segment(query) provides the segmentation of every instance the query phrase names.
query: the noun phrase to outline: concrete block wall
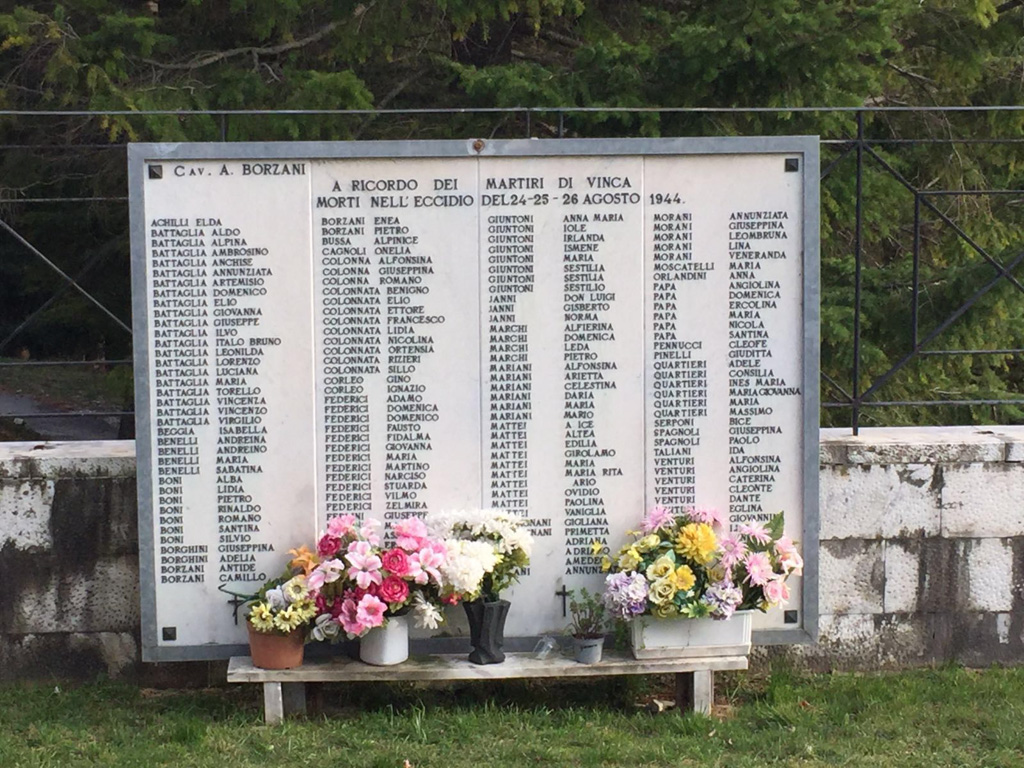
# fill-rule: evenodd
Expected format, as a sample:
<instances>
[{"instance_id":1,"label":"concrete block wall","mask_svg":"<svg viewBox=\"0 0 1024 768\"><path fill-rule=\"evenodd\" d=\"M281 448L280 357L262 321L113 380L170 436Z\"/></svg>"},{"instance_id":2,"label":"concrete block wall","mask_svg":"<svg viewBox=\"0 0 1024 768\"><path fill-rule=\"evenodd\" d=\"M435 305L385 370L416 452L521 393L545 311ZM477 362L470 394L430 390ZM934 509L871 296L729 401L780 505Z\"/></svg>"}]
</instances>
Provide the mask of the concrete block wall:
<instances>
[{"instance_id":1,"label":"concrete block wall","mask_svg":"<svg viewBox=\"0 0 1024 768\"><path fill-rule=\"evenodd\" d=\"M1024 662L1024 427L950 427L938 428L865 429L855 438L846 429L821 431L820 514L820 640L816 646L762 652L762 656L789 655L814 668L870 668L906 666L953 660L973 666Z\"/></svg>"},{"instance_id":2,"label":"concrete block wall","mask_svg":"<svg viewBox=\"0 0 1024 768\"><path fill-rule=\"evenodd\" d=\"M953 660L976 666L1024 662L1024 427L869 429L854 438L846 429L821 431L820 518L820 641L817 645L757 650L758 659L785 656L812 668L873 668L906 666ZM96 676L202 681L213 669L207 665L142 665L139 660L139 609L134 446L129 440L85 443L0 443L0 678Z\"/></svg>"}]
</instances>

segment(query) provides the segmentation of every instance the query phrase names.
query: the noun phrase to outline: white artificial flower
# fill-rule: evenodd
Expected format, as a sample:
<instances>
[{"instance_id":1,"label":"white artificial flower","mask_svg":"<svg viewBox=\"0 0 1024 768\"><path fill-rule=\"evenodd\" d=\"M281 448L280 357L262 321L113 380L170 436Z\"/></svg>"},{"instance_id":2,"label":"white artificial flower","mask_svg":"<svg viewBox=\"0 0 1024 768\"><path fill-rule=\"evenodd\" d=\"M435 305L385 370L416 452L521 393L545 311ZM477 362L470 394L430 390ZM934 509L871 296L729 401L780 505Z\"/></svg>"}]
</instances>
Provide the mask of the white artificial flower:
<instances>
[{"instance_id":1,"label":"white artificial flower","mask_svg":"<svg viewBox=\"0 0 1024 768\"><path fill-rule=\"evenodd\" d=\"M420 628L424 628L432 630L437 628L444 621L444 617L438 607L426 600L422 593L418 591L414 593L412 609L415 625Z\"/></svg>"}]
</instances>

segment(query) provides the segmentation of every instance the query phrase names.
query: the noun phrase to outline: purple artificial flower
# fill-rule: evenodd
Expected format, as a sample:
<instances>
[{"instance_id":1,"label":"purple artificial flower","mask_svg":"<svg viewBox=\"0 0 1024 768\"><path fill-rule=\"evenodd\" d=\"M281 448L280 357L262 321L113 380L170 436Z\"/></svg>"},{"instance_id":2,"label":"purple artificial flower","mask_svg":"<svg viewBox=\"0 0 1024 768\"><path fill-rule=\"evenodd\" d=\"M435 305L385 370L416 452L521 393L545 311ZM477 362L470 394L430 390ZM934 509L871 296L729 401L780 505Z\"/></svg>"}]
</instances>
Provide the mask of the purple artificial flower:
<instances>
[{"instance_id":1,"label":"purple artificial flower","mask_svg":"<svg viewBox=\"0 0 1024 768\"><path fill-rule=\"evenodd\" d=\"M711 608L711 616L715 619L729 619L742 601L742 591L730 581L724 580L710 584L701 600Z\"/></svg>"}]
</instances>

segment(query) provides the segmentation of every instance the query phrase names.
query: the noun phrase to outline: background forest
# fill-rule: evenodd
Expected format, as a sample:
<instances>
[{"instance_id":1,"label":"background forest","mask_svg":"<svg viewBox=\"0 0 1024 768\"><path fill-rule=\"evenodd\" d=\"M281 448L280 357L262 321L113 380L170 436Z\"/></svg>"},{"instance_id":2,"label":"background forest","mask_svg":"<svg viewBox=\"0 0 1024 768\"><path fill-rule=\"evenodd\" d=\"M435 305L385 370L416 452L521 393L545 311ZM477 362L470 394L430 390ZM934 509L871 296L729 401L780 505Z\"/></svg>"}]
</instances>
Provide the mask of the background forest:
<instances>
[{"instance_id":1,"label":"background forest","mask_svg":"<svg viewBox=\"0 0 1024 768\"><path fill-rule=\"evenodd\" d=\"M832 141L864 136L862 258L858 388L863 391L914 349L914 232L919 231L917 340L924 339L977 293L977 302L923 347L927 350L1013 350L1024 348L1024 271L1017 267L1024 245L1024 110L886 111L878 107L1024 105L1024 0L833 0L829 2L706 0L160 0L125 2L90 0L18 5L0 0L0 223L0 298L0 358L111 359L130 356L130 336L74 291L65 290L20 331L19 326L51 298L62 282L9 231L14 229L126 321L131 317L124 143L129 141L310 140L465 138L813 134ZM841 142L823 145L822 216L822 372L848 393L853 387L857 153ZM1024 356L1008 353L915 356L872 394L881 401L996 400L1018 397L1024 388ZM864 411L862 424L1022 422L1024 409L1011 405L976 404L924 408L898 405ZM358 114L216 114L233 110L368 110ZM917 208L912 189L998 191L994 194L928 195ZM849 408L823 409L822 424L849 424ZM822 400L843 400L842 391L823 379ZM866 107L867 111L793 111L801 107ZM769 111L671 111L680 108L765 108ZM205 110L208 114L127 114L155 110ZM478 111L497 107L535 107L536 111ZM1007 266L1008 279L979 250Z\"/></svg>"}]
</instances>

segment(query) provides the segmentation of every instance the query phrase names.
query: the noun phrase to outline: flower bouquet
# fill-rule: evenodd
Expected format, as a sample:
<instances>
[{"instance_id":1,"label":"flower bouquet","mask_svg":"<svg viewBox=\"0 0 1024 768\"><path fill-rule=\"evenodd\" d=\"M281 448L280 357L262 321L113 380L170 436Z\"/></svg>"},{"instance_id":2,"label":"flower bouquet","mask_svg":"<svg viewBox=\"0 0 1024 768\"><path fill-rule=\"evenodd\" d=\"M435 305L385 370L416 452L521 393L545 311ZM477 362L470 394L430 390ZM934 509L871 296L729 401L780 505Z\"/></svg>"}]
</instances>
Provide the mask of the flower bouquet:
<instances>
[{"instance_id":1,"label":"flower bouquet","mask_svg":"<svg viewBox=\"0 0 1024 768\"><path fill-rule=\"evenodd\" d=\"M606 572L605 602L613 616L632 620L634 655L638 658L749 653L752 608L763 611L788 599L787 577L801 568L802 562L791 540L782 536L783 516L777 514L767 526L756 523L740 526L736 534L723 535L724 524L717 509L696 506L677 516L665 507L655 507L643 520L640 531L630 533L634 539L621 548L614 559L605 552L601 565ZM723 622L739 610L744 611L734 622ZM683 619L672 624L648 620ZM595 542L595 554L601 554L602 546Z\"/></svg>"},{"instance_id":2,"label":"flower bouquet","mask_svg":"<svg viewBox=\"0 0 1024 768\"><path fill-rule=\"evenodd\" d=\"M354 516L344 515L332 519L318 542L315 554L305 547L293 551L293 565L300 567L308 574L306 579L316 610L311 636L317 641L336 641L344 634L350 638L363 638L360 648L361 659L370 663L396 664L408 657L408 631L406 616L410 613L418 626L434 629L444 619L439 607L444 583L441 571L446 555L445 543L430 536L422 520L411 517L397 523L394 529L396 538L394 547L383 547L375 520L359 526Z\"/></svg>"},{"instance_id":3,"label":"flower bouquet","mask_svg":"<svg viewBox=\"0 0 1024 768\"><path fill-rule=\"evenodd\" d=\"M253 596L238 595L247 599L246 622L249 634L251 655L255 666L270 669L284 669L300 666L303 659L303 650L308 628L316 616L317 609L308 587L306 576L289 569L285 574L268 582Z\"/></svg>"},{"instance_id":4,"label":"flower bouquet","mask_svg":"<svg viewBox=\"0 0 1024 768\"><path fill-rule=\"evenodd\" d=\"M463 600L469 622L472 651L469 658L475 664L499 663L506 658L502 650L504 625L510 603L500 598L500 593L515 582L528 565L532 546L532 537L520 518L500 510L483 509L470 511L443 512L428 516L427 523L434 535L446 542L446 558L441 568L444 579L453 595Z\"/></svg>"}]
</instances>

